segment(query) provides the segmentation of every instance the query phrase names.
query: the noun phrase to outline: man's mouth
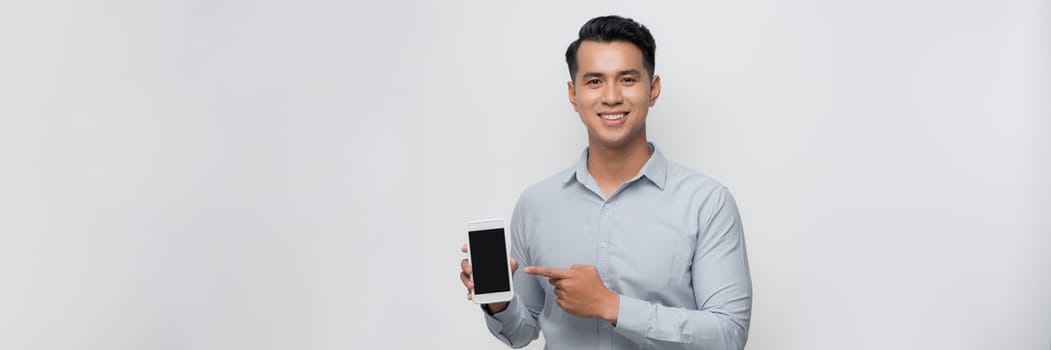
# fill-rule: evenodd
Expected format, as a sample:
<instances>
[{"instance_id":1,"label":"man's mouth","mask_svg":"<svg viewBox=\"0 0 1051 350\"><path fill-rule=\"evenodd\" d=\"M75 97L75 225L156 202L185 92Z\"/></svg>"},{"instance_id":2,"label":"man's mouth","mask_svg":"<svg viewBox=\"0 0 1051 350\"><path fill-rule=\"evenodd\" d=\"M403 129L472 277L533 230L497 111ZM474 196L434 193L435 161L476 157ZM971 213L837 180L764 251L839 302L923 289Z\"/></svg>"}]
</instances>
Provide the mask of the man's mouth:
<instances>
[{"instance_id":1,"label":"man's mouth","mask_svg":"<svg viewBox=\"0 0 1051 350\"><path fill-rule=\"evenodd\" d=\"M617 113L599 113L599 116L603 119L609 121L616 121L624 118L627 114L626 112L619 112Z\"/></svg>"}]
</instances>

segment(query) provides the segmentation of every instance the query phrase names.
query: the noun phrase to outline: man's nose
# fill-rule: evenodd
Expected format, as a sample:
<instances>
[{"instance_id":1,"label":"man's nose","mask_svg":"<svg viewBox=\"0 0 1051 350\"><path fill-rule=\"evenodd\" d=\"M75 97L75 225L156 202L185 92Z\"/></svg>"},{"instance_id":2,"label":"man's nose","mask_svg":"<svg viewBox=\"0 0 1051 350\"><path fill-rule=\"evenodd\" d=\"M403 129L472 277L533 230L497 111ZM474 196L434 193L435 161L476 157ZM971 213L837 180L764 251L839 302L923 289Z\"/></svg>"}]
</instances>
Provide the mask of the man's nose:
<instances>
[{"instance_id":1,"label":"man's nose","mask_svg":"<svg viewBox=\"0 0 1051 350\"><path fill-rule=\"evenodd\" d=\"M603 104L610 105L616 105L622 103L622 96L620 87L616 84L607 84L604 89L602 96L602 100Z\"/></svg>"}]
</instances>

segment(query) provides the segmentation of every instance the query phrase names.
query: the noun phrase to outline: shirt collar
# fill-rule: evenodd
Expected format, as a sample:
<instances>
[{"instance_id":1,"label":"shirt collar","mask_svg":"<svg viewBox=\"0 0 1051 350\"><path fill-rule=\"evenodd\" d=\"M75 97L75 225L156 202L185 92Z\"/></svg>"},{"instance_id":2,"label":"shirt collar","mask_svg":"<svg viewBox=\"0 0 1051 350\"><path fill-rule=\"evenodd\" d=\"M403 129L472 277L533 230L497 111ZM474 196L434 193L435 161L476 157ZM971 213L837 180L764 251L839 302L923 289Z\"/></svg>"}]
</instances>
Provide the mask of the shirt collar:
<instances>
[{"instance_id":1,"label":"shirt collar","mask_svg":"<svg viewBox=\"0 0 1051 350\"><path fill-rule=\"evenodd\" d=\"M633 182L641 177L645 177L663 192L667 177L668 161L663 155L661 151L652 143L648 142L648 146L653 152L651 156L640 170L640 173L627 182ZM568 185L571 181L575 180L582 184L587 184L590 177L587 167L587 163L589 152L589 148L585 148L573 169L565 178L563 184Z\"/></svg>"}]
</instances>

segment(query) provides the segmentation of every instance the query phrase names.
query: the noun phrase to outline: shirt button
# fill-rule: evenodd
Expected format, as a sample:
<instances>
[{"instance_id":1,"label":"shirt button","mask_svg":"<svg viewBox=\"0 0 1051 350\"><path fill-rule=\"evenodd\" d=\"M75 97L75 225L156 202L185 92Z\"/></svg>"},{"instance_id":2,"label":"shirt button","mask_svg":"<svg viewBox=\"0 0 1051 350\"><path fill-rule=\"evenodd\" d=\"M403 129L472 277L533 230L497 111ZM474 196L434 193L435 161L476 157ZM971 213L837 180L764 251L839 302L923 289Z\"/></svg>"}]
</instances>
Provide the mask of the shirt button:
<instances>
[{"instance_id":1,"label":"shirt button","mask_svg":"<svg viewBox=\"0 0 1051 350\"><path fill-rule=\"evenodd\" d=\"M606 323L602 323L601 326L601 328L606 329L610 326Z\"/></svg>"},{"instance_id":2,"label":"shirt button","mask_svg":"<svg viewBox=\"0 0 1051 350\"><path fill-rule=\"evenodd\" d=\"M604 205L604 208L608 209L612 208L612 204L608 204L608 203Z\"/></svg>"},{"instance_id":3,"label":"shirt button","mask_svg":"<svg viewBox=\"0 0 1051 350\"><path fill-rule=\"evenodd\" d=\"M603 248L607 248L608 246L609 245L605 242L603 242L599 245Z\"/></svg>"}]
</instances>

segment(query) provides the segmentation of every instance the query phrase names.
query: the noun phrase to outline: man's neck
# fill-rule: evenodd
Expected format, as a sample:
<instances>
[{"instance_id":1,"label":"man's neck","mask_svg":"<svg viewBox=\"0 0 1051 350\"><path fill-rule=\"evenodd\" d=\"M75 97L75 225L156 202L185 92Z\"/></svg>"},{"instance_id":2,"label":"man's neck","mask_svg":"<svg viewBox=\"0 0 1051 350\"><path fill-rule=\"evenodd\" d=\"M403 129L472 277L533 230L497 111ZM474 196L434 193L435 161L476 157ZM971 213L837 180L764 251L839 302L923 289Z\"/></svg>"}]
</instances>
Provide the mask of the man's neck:
<instances>
[{"instance_id":1,"label":"man's neck","mask_svg":"<svg viewBox=\"0 0 1051 350\"><path fill-rule=\"evenodd\" d=\"M644 136L635 141L621 147L610 147L593 143L589 144L589 151L587 163L588 171L608 198L623 183L636 175L650 158L652 152Z\"/></svg>"}]
</instances>

